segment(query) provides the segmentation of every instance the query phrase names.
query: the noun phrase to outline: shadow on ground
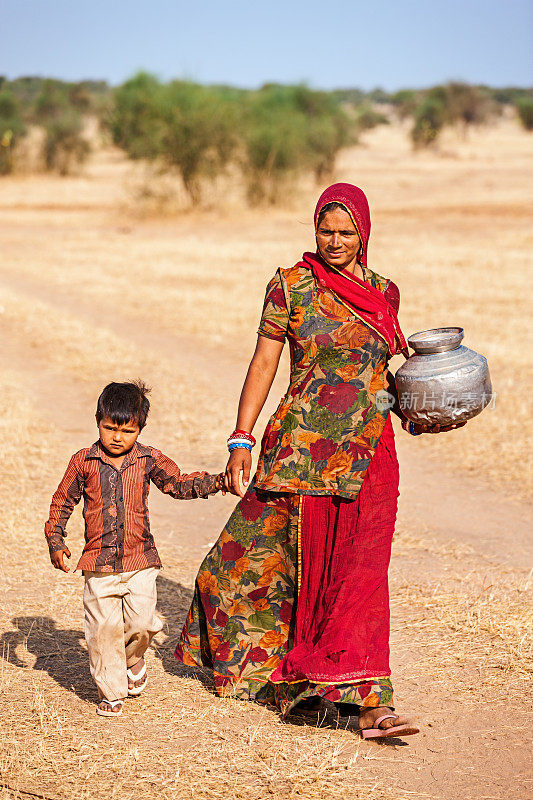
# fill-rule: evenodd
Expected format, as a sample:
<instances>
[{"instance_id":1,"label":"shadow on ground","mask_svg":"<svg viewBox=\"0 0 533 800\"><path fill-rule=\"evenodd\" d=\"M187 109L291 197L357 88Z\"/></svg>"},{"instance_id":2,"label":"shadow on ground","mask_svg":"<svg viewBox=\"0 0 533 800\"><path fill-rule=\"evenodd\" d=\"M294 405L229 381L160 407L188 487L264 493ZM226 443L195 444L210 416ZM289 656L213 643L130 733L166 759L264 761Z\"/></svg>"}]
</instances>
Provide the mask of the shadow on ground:
<instances>
[{"instance_id":1,"label":"shadow on ground","mask_svg":"<svg viewBox=\"0 0 533 800\"><path fill-rule=\"evenodd\" d=\"M97 691L90 674L88 654L84 644L84 632L80 629L66 629L58 627L58 623L50 616L19 616L11 619L15 630L5 632L0 638L0 655L4 660L21 669L43 671L68 692L72 692L85 701L96 701ZM209 691L214 693L214 682L209 671L185 666L174 657L174 650L192 599L192 592L177 582L161 574L158 579L158 609L165 620L165 641L161 643L153 642L152 648L167 673L180 677L195 676ZM35 659L25 659L21 649Z\"/></svg>"}]
</instances>

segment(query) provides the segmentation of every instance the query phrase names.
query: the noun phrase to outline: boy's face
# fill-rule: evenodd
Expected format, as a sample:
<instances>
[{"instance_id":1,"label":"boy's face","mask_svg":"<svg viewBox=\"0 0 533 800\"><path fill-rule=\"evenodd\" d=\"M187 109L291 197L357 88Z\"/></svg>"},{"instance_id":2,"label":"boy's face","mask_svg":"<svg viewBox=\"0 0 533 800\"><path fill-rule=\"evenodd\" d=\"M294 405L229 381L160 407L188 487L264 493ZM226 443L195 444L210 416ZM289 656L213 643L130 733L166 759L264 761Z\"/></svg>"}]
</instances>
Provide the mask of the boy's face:
<instances>
[{"instance_id":1,"label":"boy's face","mask_svg":"<svg viewBox=\"0 0 533 800\"><path fill-rule=\"evenodd\" d=\"M117 425L110 417L103 417L98 424L98 428L100 441L104 448L113 456L120 456L127 452L132 448L140 434L140 430L138 422L131 420L127 423L123 425Z\"/></svg>"}]
</instances>

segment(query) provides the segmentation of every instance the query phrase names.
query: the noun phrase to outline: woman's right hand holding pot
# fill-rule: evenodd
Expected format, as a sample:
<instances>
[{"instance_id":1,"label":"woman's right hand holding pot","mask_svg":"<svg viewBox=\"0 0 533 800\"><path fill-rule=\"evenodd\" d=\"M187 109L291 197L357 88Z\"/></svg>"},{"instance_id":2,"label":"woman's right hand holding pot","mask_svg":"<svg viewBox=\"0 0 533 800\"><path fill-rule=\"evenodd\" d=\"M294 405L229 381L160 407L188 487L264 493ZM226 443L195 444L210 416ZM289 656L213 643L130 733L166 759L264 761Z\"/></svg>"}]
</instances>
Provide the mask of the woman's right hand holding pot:
<instances>
[{"instance_id":1,"label":"woman's right hand holding pot","mask_svg":"<svg viewBox=\"0 0 533 800\"><path fill-rule=\"evenodd\" d=\"M250 476L252 459L251 452L245 448L236 448L230 453L225 472L225 490L242 498L247 488ZM241 488L240 481L241 472L242 474L242 484L244 488Z\"/></svg>"}]
</instances>

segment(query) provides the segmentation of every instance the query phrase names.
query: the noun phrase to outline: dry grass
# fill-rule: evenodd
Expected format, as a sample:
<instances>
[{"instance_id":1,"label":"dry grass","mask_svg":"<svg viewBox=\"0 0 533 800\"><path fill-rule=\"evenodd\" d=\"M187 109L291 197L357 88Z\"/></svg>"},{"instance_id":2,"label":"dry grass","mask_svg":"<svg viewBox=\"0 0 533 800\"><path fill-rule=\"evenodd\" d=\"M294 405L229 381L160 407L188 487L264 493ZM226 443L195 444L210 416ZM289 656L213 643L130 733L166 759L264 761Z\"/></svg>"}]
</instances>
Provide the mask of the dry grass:
<instances>
[{"instance_id":1,"label":"dry grass","mask_svg":"<svg viewBox=\"0 0 533 800\"><path fill-rule=\"evenodd\" d=\"M91 161L87 174L62 181L55 178L10 178L0 182L3 260L0 266L4 410L0 420L2 516L0 578L0 800L23 797L22 789L62 800L162 798L206 800L262 800L269 798L405 800L409 797L457 798L445 774L463 768L461 747L439 751L422 737L406 751L361 742L329 715L322 727L282 722L273 711L213 696L204 676L193 676L175 662L171 652L190 599L203 518L183 511L184 533L162 542L166 567L160 578L161 609L167 624L150 656L150 692L128 705L122 718L108 722L94 715L95 690L90 679L83 635L79 577L52 573L41 534L49 497L71 452L93 440L92 412L98 391L107 380L140 375L153 384L153 410L146 440L172 454L185 469L223 465L225 435L233 423L241 373L251 350L264 286L276 266L292 264L311 242L310 214L315 191L309 187L285 209L262 212L232 211L140 219L123 187L132 180L130 166L110 150ZM337 176L367 187L374 214L373 265L399 282L403 293L402 316L405 333L440 324L464 324L467 343L488 356L498 397L497 407L452 436L419 440L420 447L490 480L526 491L527 436L531 423L521 390L532 367L525 343L528 168L529 138L507 124L473 135L471 141L444 140L445 156L411 154L403 133L395 128L374 131L364 147L347 154ZM483 716L487 700L518 713L524 703L532 651L525 635L531 620L523 577L480 556L480 548L436 536L430 529L404 528L399 530L392 579L394 645L406 651L396 668L403 701L439 710L440 739L454 735L446 728L449 697ZM506 725L494 732L485 757L477 740L467 755L481 772L461 798L506 796L492 763L508 745ZM78 509L69 528L73 542L81 541L81 516Z\"/></svg>"}]
</instances>

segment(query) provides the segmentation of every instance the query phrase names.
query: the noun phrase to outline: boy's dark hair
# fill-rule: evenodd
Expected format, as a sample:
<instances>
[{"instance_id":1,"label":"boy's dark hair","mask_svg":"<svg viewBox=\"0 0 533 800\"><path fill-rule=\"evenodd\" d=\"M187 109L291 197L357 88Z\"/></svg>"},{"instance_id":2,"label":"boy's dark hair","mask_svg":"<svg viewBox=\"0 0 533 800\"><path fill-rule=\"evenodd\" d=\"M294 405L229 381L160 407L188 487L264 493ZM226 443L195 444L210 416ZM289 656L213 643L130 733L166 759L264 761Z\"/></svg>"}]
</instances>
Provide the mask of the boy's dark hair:
<instances>
[{"instance_id":1,"label":"boy's dark hair","mask_svg":"<svg viewBox=\"0 0 533 800\"><path fill-rule=\"evenodd\" d=\"M150 388L141 380L119 383L115 382L108 384L99 396L97 404L96 417L98 424L105 417L109 417L116 425L125 425L132 420L137 423L141 431L145 425L151 403L146 396L150 392Z\"/></svg>"}]
</instances>

